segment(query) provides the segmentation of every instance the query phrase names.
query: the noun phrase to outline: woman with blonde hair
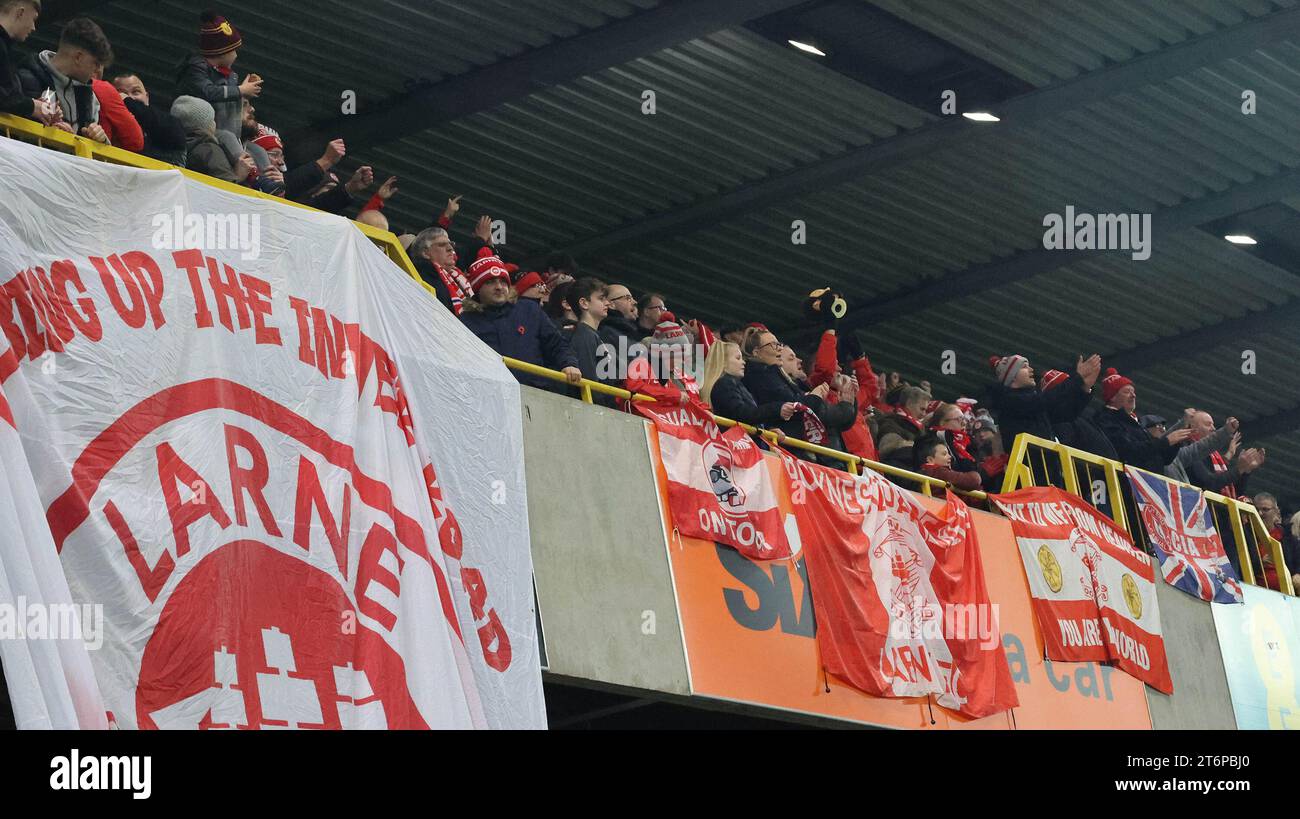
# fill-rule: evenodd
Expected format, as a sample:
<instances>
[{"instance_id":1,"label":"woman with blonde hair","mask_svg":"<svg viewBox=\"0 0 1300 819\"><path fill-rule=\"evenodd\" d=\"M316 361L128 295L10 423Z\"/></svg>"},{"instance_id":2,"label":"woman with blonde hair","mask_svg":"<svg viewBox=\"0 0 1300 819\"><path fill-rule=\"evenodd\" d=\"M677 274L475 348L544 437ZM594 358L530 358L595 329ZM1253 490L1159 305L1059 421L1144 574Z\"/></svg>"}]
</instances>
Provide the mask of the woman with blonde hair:
<instances>
[{"instance_id":1,"label":"woman with blonde hair","mask_svg":"<svg viewBox=\"0 0 1300 819\"><path fill-rule=\"evenodd\" d=\"M790 419L798 408L798 403L778 401L759 405L742 381L745 371L745 363L740 346L734 343L718 341L712 346L705 360L701 396L705 402L710 404L717 415L754 426L773 424Z\"/></svg>"}]
</instances>

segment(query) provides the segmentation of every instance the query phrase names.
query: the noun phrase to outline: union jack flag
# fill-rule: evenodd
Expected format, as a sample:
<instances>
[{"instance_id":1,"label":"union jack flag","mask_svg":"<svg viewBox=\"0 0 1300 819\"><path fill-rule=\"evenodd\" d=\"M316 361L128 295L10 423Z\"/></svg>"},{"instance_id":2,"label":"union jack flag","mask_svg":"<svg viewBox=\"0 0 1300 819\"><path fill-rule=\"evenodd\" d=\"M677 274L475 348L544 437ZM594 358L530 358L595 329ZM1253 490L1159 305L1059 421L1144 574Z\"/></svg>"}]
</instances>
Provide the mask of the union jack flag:
<instances>
[{"instance_id":1,"label":"union jack flag","mask_svg":"<svg viewBox=\"0 0 1300 819\"><path fill-rule=\"evenodd\" d=\"M1162 573L1167 583L1189 594L1207 601L1241 604L1243 597L1239 579L1228 558L1201 490L1174 483L1162 476L1136 469L1126 470L1148 539L1160 561Z\"/></svg>"}]
</instances>

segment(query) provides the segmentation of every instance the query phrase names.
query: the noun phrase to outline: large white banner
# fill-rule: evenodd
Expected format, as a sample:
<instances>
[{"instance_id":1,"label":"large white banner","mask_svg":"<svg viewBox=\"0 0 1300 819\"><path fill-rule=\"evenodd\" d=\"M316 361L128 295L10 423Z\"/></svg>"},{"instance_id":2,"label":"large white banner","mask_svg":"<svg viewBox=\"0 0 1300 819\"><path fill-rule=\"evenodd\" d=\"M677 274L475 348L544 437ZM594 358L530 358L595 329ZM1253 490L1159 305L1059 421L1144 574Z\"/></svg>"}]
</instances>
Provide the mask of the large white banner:
<instances>
[{"instance_id":1,"label":"large white banner","mask_svg":"<svg viewBox=\"0 0 1300 819\"><path fill-rule=\"evenodd\" d=\"M179 174L109 166L0 138L0 456L7 484L16 476L32 488L0 501L0 597L28 634L5 639L0 616L0 650L20 726L102 726L104 709L123 728L541 728L545 718L535 634L518 386L497 357L344 219L218 190ZM67 639L42 649L30 627L44 605L77 603L94 679Z\"/></svg>"}]
</instances>

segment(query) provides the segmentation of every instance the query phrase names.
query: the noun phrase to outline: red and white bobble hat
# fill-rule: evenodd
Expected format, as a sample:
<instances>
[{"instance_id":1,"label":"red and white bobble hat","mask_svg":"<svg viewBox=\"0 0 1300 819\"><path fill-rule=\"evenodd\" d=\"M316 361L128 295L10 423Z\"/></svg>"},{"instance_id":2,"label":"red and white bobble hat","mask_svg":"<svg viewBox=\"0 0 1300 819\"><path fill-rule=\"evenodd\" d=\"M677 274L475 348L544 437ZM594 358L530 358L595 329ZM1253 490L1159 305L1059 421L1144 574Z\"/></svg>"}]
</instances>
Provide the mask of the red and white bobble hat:
<instances>
[{"instance_id":1,"label":"red and white bobble hat","mask_svg":"<svg viewBox=\"0 0 1300 819\"><path fill-rule=\"evenodd\" d=\"M654 345L690 347L690 341L684 330L671 313L665 312L661 320L656 326L650 340Z\"/></svg>"},{"instance_id":2,"label":"red and white bobble hat","mask_svg":"<svg viewBox=\"0 0 1300 819\"><path fill-rule=\"evenodd\" d=\"M1018 372L1029 362L1022 356L1014 354L1009 356L1002 357L994 356L989 359L990 364L994 369L998 379L1005 387L1010 387L1014 381Z\"/></svg>"},{"instance_id":3,"label":"red and white bobble hat","mask_svg":"<svg viewBox=\"0 0 1300 819\"><path fill-rule=\"evenodd\" d=\"M469 266L469 281L472 291L477 295L481 288L490 281L494 279L503 279L508 285L510 281L510 273L499 257L495 255L491 247L483 247L479 252L478 258Z\"/></svg>"},{"instance_id":4,"label":"red and white bobble hat","mask_svg":"<svg viewBox=\"0 0 1300 819\"><path fill-rule=\"evenodd\" d=\"M1063 371L1057 370L1049 370L1043 374L1041 381L1041 387L1044 392L1065 382L1069 379L1069 375Z\"/></svg>"}]
</instances>

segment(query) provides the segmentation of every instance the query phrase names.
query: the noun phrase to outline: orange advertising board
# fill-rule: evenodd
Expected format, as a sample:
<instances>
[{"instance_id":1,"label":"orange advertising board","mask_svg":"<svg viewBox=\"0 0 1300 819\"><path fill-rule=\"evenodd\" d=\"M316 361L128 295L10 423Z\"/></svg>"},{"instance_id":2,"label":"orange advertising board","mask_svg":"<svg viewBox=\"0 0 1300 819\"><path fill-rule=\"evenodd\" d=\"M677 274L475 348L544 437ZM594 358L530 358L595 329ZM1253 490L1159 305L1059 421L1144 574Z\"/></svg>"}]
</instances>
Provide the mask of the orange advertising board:
<instances>
[{"instance_id":1,"label":"orange advertising board","mask_svg":"<svg viewBox=\"0 0 1300 819\"><path fill-rule=\"evenodd\" d=\"M1095 663L1051 663L1045 660L1042 640L1033 618L1027 581L1009 522L998 516L972 509L984 566L989 597L994 603L1005 650L1021 705L1011 711L972 721L920 698L897 699L872 697L824 675L819 658L812 605L802 553L784 560L752 561L732 549L707 541L670 535L668 545L693 695L896 728L972 728L1149 729L1151 725L1143 684L1117 670ZM767 464L777 483L783 515L792 513L786 477L778 459L768 455ZM663 506L666 531L674 532L665 499ZM658 474L660 498L666 498L665 476ZM938 508L941 502L922 497L929 508ZM658 463L656 435L649 438Z\"/></svg>"}]
</instances>

